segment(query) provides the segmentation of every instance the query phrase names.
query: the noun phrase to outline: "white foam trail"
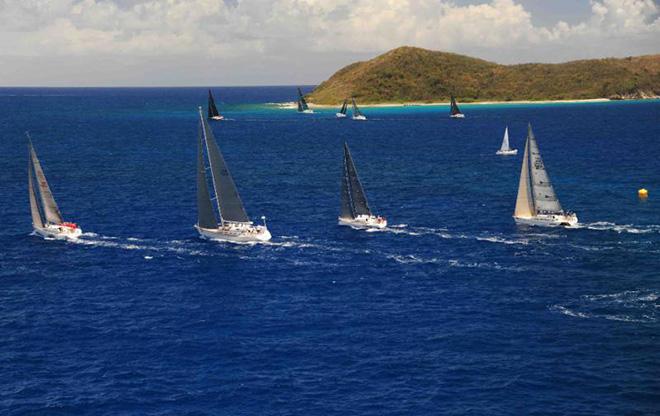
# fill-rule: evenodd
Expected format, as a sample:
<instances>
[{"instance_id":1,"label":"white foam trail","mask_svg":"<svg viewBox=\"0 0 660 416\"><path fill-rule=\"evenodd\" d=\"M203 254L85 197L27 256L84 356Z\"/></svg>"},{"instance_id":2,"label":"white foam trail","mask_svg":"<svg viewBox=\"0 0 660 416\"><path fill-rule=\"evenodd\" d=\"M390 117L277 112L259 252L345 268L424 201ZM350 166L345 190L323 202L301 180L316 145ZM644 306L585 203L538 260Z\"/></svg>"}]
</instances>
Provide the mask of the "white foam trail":
<instances>
[{"instance_id":1,"label":"white foam trail","mask_svg":"<svg viewBox=\"0 0 660 416\"><path fill-rule=\"evenodd\" d=\"M617 224L609 222L601 221L601 222L578 224L573 228L579 228L598 231L611 231L619 233L645 234L650 233L660 233L660 225L650 224L652 225Z\"/></svg>"},{"instance_id":2,"label":"white foam trail","mask_svg":"<svg viewBox=\"0 0 660 416\"><path fill-rule=\"evenodd\" d=\"M579 301L563 305L553 305L549 309L569 316L581 318L596 318L624 322L649 323L656 322L658 318L658 310L659 306L656 301L660 298L660 296L657 292L650 290L630 290L621 292L608 294L585 295L581 296Z\"/></svg>"}]
</instances>

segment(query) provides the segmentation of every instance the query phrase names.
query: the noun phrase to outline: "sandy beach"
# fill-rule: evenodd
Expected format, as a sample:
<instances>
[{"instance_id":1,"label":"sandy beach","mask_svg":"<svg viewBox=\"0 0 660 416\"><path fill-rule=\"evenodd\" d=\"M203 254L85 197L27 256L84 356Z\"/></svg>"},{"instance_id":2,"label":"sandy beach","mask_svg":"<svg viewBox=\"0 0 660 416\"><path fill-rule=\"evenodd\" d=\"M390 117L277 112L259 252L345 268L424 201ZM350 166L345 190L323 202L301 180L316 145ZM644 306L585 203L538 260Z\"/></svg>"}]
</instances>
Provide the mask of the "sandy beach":
<instances>
[{"instance_id":1,"label":"sandy beach","mask_svg":"<svg viewBox=\"0 0 660 416\"><path fill-rule=\"evenodd\" d=\"M508 101L490 101L468 102L463 103L459 102L459 105L491 105L522 104L546 104L569 103L589 103L606 102L612 100L605 98L599 98L595 99L585 99L563 100L554 100L534 101L530 100ZM408 102L404 103L389 103L367 104L359 104L362 108L393 107L426 106L449 106L450 102L434 102L430 103L420 102ZM332 105L308 103L310 108L323 109L335 108L341 105ZM286 102L284 103L276 103L279 107L288 109L297 107L297 102Z\"/></svg>"}]
</instances>

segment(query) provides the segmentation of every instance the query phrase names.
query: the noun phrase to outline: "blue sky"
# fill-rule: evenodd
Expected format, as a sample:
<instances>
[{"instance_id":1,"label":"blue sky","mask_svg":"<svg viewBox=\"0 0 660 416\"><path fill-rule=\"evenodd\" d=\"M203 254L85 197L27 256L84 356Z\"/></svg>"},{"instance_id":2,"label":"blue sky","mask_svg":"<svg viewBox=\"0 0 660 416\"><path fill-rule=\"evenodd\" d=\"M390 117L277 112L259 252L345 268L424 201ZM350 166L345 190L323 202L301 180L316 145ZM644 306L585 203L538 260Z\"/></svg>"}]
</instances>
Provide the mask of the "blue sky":
<instances>
[{"instance_id":1,"label":"blue sky","mask_svg":"<svg viewBox=\"0 0 660 416\"><path fill-rule=\"evenodd\" d=\"M660 53L660 7L655 0L66 0L0 0L0 85L8 86L235 85L314 84L325 79L339 68L354 61L368 59L398 46L409 45L470 55L502 63L539 62L559 62L575 59Z\"/></svg>"}]
</instances>

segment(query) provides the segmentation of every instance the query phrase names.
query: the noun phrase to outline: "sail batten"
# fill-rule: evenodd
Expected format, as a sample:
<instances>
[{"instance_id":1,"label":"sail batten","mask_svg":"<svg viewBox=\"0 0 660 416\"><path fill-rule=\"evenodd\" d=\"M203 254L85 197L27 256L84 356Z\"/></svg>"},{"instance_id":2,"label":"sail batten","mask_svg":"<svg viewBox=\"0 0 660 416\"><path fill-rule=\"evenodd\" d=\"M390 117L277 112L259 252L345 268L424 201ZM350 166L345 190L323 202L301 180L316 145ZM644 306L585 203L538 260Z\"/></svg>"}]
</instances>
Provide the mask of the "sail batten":
<instances>
[{"instance_id":1,"label":"sail batten","mask_svg":"<svg viewBox=\"0 0 660 416\"><path fill-rule=\"evenodd\" d=\"M45 222L53 224L59 224L63 223L63 219L61 213L53 196L38 158L30 140L29 145L30 156L33 170L36 178L41 204L41 208L45 218Z\"/></svg>"},{"instance_id":2,"label":"sail batten","mask_svg":"<svg viewBox=\"0 0 660 416\"><path fill-rule=\"evenodd\" d=\"M210 118L217 117L219 116L219 112L216 105L212 94L210 88L208 91L208 117Z\"/></svg>"},{"instance_id":3,"label":"sail batten","mask_svg":"<svg viewBox=\"0 0 660 416\"><path fill-rule=\"evenodd\" d=\"M354 218L360 215L372 215L368 203L364 190L358 176L348 145L344 143L344 172L342 186L342 216L346 212L350 211L350 216Z\"/></svg>"},{"instance_id":4,"label":"sail batten","mask_svg":"<svg viewBox=\"0 0 660 416\"><path fill-rule=\"evenodd\" d=\"M218 146L211 129L205 118L203 117L200 108L200 119L203 138L205 143L212 175L212 181L217 199L221 222L229 221L232 222L250 222L233 179L229 171L223 156Z\"/></svg>"},{"instance_id":5,"label":"sail batten","mask_svg":"<svg viewBox=\"0 0 660 416\"><path fill-rule=\"evenodd\" d=\"M529 152L529 166L532 192L534 200L534 205L537 213L550 214L563 214L563 210L560 204L553 187L539 151L538 145L535 138L530 125L528 128Z\"/></svg>"}]
</instances>

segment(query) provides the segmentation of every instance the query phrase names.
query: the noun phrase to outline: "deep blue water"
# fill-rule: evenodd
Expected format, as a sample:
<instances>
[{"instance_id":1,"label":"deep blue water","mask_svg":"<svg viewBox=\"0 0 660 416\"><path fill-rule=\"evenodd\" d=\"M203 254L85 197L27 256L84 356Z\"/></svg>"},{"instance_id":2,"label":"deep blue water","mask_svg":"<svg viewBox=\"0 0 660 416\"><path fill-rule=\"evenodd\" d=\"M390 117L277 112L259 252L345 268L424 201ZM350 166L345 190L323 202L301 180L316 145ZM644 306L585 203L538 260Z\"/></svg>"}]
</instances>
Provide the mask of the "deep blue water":
<instances>
[{"instance_id":1,"label":"deep blue water","mask_svg":"<svg viewBox=\"0 0 660 416\"><path fill-rule=\"evenodd\" d=\"M449 120L446 107L364 108L368 122L334 119L334 109L308 115L260 104L294 99L294 87L215 89L221 110L231 120L212 125L251 217L267 216L274 238L271 245L233 246L200 240L192 226L196 220L195 195L196 105L205 104L205 89L0 89L0 188L3 222L0 234L0 415L126 415L330 415L496 415L523 414L618 415L657 414L660 410L660 101L549 105L463 106L467 119ZM531 120L546 164L563 206L577 212L583 225L575 230L516 227L512 219L521 157L495 157L506 124L514 147L522 147L527 122ZM24 131L29 130L64 217L80 224L86 234L79 244L49 241L32 236L26 188L27 151ZM387 217L392 227L384 232L361 232L336 226L343 141L348 141L374 211ZM635 193L641 187L649 188L650 198L641 203Z\"/></svg>"}]
</instances>

